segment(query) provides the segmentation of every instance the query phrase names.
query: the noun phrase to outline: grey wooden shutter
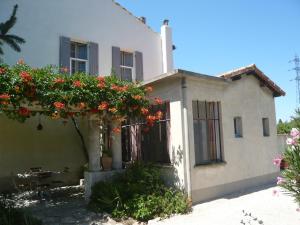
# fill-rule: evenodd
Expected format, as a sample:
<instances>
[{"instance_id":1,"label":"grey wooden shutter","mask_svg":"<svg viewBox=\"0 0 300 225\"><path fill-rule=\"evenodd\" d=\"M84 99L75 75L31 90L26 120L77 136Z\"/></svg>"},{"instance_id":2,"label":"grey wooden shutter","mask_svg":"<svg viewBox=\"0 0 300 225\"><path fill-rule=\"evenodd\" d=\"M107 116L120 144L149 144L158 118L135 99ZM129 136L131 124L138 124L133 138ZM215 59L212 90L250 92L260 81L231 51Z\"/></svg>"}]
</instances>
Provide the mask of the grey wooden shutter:
<instances>
[{"instance_id":1,"label":"grey wooden shutter","mask_svg":"<svg viewBox=\"0 0 300 225\"><path fill-rule=\"evenodd\" d=\"M117 77L121 79L121 70L120 66L121 62L121 55L120 48L118 47L112 47L112 71Z\"/></svg>"},{"instance_id":2,"label":"grey wooden shutter","mask_svg":"<svg viewBox=\"0 0 300 225\"><path fill-rule=\"evenodd\" d=\"M136 81L141 81L145 80L143 78L143 56L142 52L136 51L135 53L135 57L136 73Z\"/></svg>"},{"instance_id":3,"label":"grey wooden shutter","mask_svg":"<svg viewBox=\"0 0 300 225\"><path fill-rule=\"evenodd\" d=\"M98 45L97 43L89 42L89 58L88 56L89 64L89 74L92 75L98 75L99 71L99 50Z\"/></svg>"},{"instance_id":4,"label":"grey wooden shutter","mask_svg":"<svg viewBox=\"0 0 300 225\"><path fill-rule=\"evenodd\" d=\"M70 63L71 47L71 43L70 38L62 36L60 36L60 40L59 57L59 67L62 68L66 68L70 69Z\"/></svg>"}]
</instances>

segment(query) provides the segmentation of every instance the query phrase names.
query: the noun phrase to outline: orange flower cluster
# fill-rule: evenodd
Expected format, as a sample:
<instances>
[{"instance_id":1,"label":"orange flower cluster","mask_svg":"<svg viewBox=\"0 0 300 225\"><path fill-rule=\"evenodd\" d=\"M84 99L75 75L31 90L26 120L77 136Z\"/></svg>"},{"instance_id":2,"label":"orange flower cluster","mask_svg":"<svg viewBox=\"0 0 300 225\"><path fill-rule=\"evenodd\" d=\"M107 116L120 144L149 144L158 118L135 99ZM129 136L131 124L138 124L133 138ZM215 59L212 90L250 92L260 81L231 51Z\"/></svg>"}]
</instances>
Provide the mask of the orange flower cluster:
<instances>
[{"instance_id":1,"label":"orange flower cluster","mask_svg":"<svg viewBox=\"0 0 300 225\"><path fill-rule=\"evenodd\" d=\"M56 84L61 84L65 82L65 80L61 78L56 78L53 82Z\"/></svg>"},{"instance_id":2,"label":"orange flower cluster","mask_svg":"<svg viewBox=\"0 0 300 225\"><path fill-rule=\"evenodd\" d=\"M53 104L56 109L60 110L65 108L65 104L61 102L54 102Z\"/></svg>"},{"instance_id":3,"label":"orange flower cluster","mask_svg":"<svg viewBox=\"0 0 300 225\"><path fill-rule=\"evenodd\" d=\"M1 99L0 104L4 105L8 105L10 99L10 95L6 94L1 94L0 97L0 101Z\"/></svg>"},{"instance_id":4,"label":"orange flower cluster","mask_svg":"<svg viewBox=\"0 0 300 225\"><path fill-rule=\"evenodd\" d=\"M129 85L121 86L120 86L113 84L111 85L111 89L119 92L123 92L127 91L129 87L127 86Z\"/></svg>"},{"instance_id":5,"label":"orange flower cluster","mask_svg":"<svg viewBox=\"0 0 300 225\"><path fill-rule=\"evenodd\" d=\"M0 68L0 75L5 73L6 72L5 68Z\"/></svg>"},{"instance_id":6,"label":"orange flower cluster","mask_svg":"<svg viewBox=\"0 0 300 225\"><path fill-rule=\"evenodd\" d=\"M79 102L77 106L80 110L84 110L86 108L86 104L83 102L80 102L80 104Z\"/></svg>"},{"instance_id":7,"label":"orange flower cluster","mask_svg":"<svg viewBox=\"0 0 300 225\"><path fill-rule=\"evenodd\" d=\"M132 96L133 98L133 99L137 100L141 100L142 98L142 96L140 95L136 95Z\"/></svg>"},{"instance_id":8,"label":"orange flower cluster","mask_svg":"<svg viewBox=\"0 0 300 225\"><path fill-rule=\"evenodd\" d=\"M84 85L80 82L82 81L76 80L78 81L74 81L73 84L74 87L80 88Z\"/></svg>"},{"instance_id":9,"label":"orange flower cluster","mask_svg":"<svg viewBox=\"0 0 300 225\"><path fill-rule=\"evenodd\" d=\"M22 79L22 80L24 83L28 83L28 82L32 81L32 77L31 76L28 72L24 71L21 71L23 72L19 72L21 73L19 74Z\"/></svg>"},{"instance_id":10,"label":"orange flower cluster","mask_svg":"<svg viewBox=\"0 0 300 225\"><path fill-rule=\"evenodd\" d=\"M109 106L107 102L103 101L105 102L100 102L102 103L98 106L98 110L102 110L101 111L108 109Z\"/></svg>"},{"instance_id":11,"label":"orange flower cluster","mask_svg":"<svg viewBox=\"0 0 300 225\"><path fill-rule=\"evenodd\" d=\"M149 86L145 88L146 92L148 92L148 93L153 91L153 88L150 86Z\"/></svg>"},{"instance_id":12,"label":"orange flower cluster","mask_svg":"<svg viewBox=\"0 0 300 225\"><path fill-rule=\"evenodd\" d=\"M24 107L20 107L18 111L19 115L26 117L28 117L30 115L30 111L26 108Z\"/></svg>"},{"instance_id":13,"label":"orange flower cluster","mask_svg":"<svg viewBox=\"0 0 300 225\"><path fill-rule=\"evenodd\" d=\"M104 76L98 76L97 79L99 82L97 85L97 87L101 89L105 87L105 80Z\"/></svg>"},{"instance_id":14,"label":"orange flower cluster","mask_svg":"<svg viewBox=\"0 0 300 225\"><path fill-rule=\"evenodd\" d=\"M144 115L148 115L149 114L149 110L148 109L143 107L142 109L141 107L141 113Z\"/></svg>"},{"instance_id":15,"label":"orange flower cluster","mask_svg":"<svg viewBox=\"0 0 300 225\"><path fill-rule=\"evenodd\" d=\"M117 127L116 127L111 130L115 133L120 133L121 132L121 128Z\"/></svg>"},{"instance_id":16,"label":"orange flower cluster","mask_svg":"<svg viewBox=\"0 0 300 225\"><path fill-rule=\"evenodd\" d=\"M116 113L118 111L114 106L113 108L109 108L108 111L114 113Z\"/></svg>"},{"instance_id":17,"label":"orange flower cluster","mask_svg":"<svg viewBox=\"0 0 300 225\"><path fill-rule=\"evenodd\" d=\"M161 98L156 97L154 100L155 103L159 105L163 104L163 102Z\"/></svg>"}]
</instances>

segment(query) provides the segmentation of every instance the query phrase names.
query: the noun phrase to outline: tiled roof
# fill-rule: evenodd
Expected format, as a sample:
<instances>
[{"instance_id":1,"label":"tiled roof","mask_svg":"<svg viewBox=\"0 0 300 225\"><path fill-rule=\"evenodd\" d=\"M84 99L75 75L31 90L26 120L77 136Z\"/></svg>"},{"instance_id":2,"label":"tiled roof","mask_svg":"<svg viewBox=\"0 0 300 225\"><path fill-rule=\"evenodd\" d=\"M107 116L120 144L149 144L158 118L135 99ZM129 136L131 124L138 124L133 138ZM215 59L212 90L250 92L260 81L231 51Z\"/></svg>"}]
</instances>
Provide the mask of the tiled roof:
<instances>
[{"instance_id":1,"label":"tiled roof","mask_svg":"<svg viewBox=\"0 0 300 225\"><path fill-rule=\"evenodd\" d=\"M115 5L119 7L130 15L132 16L145 26L149 29L155 33L158 33L151 28L151 27L146 24L142 22L140 18L136 16L124 7L119 3L114 0L111 1L115 4Z\"/></svg>"},{"instance_id":2,"label":"tiled roof","mask_svg":"<svg viewBox=\"0 0 300 225\"><path fill-rule=\"evenodd\" d=\"M255 64L251 64L251 65L244 67L239 68L219 75L217 76L222 77L226 79L237 79L242 75L244 74L249 75L254 75L257 79L261 81L263 85L267 86L274 94L275 97L281 96L285 96L285 92L278 86L268 77L260 70L257 68Z\"/></svg>"}]
</instances>

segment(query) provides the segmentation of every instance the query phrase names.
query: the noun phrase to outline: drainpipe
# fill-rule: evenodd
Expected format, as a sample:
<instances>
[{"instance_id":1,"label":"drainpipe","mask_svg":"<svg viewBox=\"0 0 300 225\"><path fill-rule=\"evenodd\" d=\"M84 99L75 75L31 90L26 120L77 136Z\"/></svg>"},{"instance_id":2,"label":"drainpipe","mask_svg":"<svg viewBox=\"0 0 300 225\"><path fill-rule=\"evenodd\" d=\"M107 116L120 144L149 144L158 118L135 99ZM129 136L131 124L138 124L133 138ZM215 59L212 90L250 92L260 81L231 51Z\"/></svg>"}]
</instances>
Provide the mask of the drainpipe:
<instances>
[{"instance_id":1,"label":"drainpipe","mask_svg":"<svg viewBox=\"0 0 300 225\"><path fill-rule=\"evenodd\" d=\"M187 90L186 77L185 79L183 76L181 85L182 89L182 105L183 125L183 145L184 153L185 171L186 169L185 178L185 185L188 196L190 198L192 197L191 178L191 174L190 157L189 138L188 120L187 103Z\"/></svg>"}]
</instances>

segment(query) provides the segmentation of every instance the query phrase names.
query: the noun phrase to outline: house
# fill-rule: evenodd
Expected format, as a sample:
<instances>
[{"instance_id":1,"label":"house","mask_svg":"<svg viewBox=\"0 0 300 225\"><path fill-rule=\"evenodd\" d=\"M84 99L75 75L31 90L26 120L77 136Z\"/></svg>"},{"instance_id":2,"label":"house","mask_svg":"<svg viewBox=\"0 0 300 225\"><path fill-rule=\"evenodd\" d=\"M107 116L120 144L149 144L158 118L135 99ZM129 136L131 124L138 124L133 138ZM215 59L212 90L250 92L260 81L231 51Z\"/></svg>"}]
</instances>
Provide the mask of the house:
<instances>
[{"instance_id":1,"label":"house","mask_svg":"<svg viewBox=\"0 0 300 225\"><path fill-rule=\"evenodd\" d=\"M159 108L164 112L164 116L150 131L145 131L142 126L133 122L123 125L122 135L116 135L112 145L114 170L118 170L132 160L141 160L160 163L168 183L184 188L194 202L203 201L245 188L273 181L280 171L272 165L272 158L278 153L274 98L286 94L253 64L215 77L173 68L173 53L172 30L166 19L163 23L159 34L147 26L145 17L137 18L113 0L78 0L28 1L14 0L3 0L0 4L0 21L7 16L15 3L19 3L18 21L13 31L27 40L20 54L4 48L6 62L13 64L20 58L24 58L28 64L37 67L53 64L68 69L70 74L79 71L92 75L113 73L122 79L141 82L154 87L153 96L160 96L165 102ZM1 187L8 183L11 173L17 173L32 167L40 166L52 170L59 170L65 167L69 167L69 173L62 175L62 179L67 183L77 183L85 162L81 148L80 141L71 123L63 124L58 121L50 122L43 118L33 118L25 124L19 124L1 116L0 157L0 179ZM98 141L97 122L90 119L80 119L80 127L88 143L90 168L85 174L86 194L89 195L91 186L97 181L105 178L114 172L101 172ZM36 125L41 121L44 125L44 131L36 131Z\"/></svg>"}]
</instances>

